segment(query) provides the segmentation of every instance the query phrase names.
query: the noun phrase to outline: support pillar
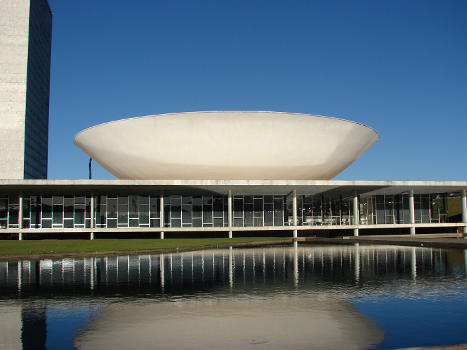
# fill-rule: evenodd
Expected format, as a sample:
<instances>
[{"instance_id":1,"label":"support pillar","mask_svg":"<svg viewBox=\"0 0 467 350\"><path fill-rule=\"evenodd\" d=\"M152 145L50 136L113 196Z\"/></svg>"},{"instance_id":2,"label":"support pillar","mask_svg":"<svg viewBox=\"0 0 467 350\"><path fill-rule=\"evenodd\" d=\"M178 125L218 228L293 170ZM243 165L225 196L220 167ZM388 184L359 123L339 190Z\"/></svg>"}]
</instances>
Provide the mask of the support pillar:
<instances>
[{"instance_id":1,"label":"support pillar","mask_svg":"<svg viewBox=\"0 0 467 350\"><path fill-rule=\"evenodd\" d=\"M354 227L354 236L359 236L359 229L358 227L360 223L359 216L359 203L357 194L355 194L353 198L353 222L356 227L355 229Z\"/></svg>"},{"instance_id":2,"label":"support pillar","mask_svg":"<svg viewBox=\"0 0 467 350\"><path fill-rule=\"evenodd\" d=\"M230 189L228 191L228 225L229 231L228 238L232 238L233 234L232 233L232 193Z\"/></svg>"},{"instance_id":3,"label":"support pillar","mask_svg":"<svg viewBox=\"0 0 467 350\"><path fill-rule=\"evenodd\" d=\"M467 191L464 189L462 192L462 221L464 225L463 227L463 231L464 235L467 234L467 208L466 195Z\"/></svg>"},{"instance_id":4,"label":"support pillar","mask_svg":"<svg viewBox=\"0 0 467 350\"><path fill-rule=\"evenodd\" d=\"M292 205L293 215L293 227L294 225L293 233L293 237L295 240L298 236L298 232L296 228L297 224L297 195L296 190L293 190L292 196L293 195L292 201L293 201Z\"/></svg>"},{"instance_id":5,"label":"support pillar","mask_svg":"<svg viewBox=\"0 0 467 350\"><path fill-rule=\"evenodd\" d=\"M91 209L90 216L90 228L92 229L90 233L90 240L94 240L94 233L93 229L95 228L95 198L94 194L92 194L90 200L90 211Z\"/></svg>"},{"instance_id":6,"label":"support pillar","mask_svg":"<svg viewBox=\"0 0 467 350\"><path fill-rule=\"evenodd\" d=\"M18 225L19 231L18 236L18 240L22 240L22 233L21 231L23 227L23 198L22 194L19 194L19 206L18 211L19 209L18 216Z\"/></svg>"},{"instance_id":7,"label":"support pillar","mask_svg":"<svg viewBox=\"0 0 467 350\"><path fill-rule=\"evenodd\" d=\"M410 233L411 235L415 235L415 225L414 227L415 221L415 213L414 208L415 210L414 203L414 194L413 190L410 190L409 197L409 206L410 224L411 224L410 229Z\"/></svg>"},{"instance_id":8,"label":"support pillar","mask_svg":"<svg viewBox=\"0 0 467 350\"><path fill-rule=\"evenodd\" d=\"M160 200L160 204L159 202L160 210L160 227L164 228L164 198L162 194L161 193ZM164 231L161 231L160 234L160 239L164 239L165 238Z\"/></svg>"}]
</instances>

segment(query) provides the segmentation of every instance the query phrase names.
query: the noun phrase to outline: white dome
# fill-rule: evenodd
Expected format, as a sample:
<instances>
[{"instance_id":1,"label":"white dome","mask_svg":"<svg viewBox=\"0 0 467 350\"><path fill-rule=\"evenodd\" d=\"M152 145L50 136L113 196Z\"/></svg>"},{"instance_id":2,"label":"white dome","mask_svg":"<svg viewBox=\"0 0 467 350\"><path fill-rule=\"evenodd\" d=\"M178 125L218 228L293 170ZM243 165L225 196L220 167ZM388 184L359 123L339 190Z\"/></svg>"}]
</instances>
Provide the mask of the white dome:
<instances>
[{"instance_id":1,"label":"white dome","mask_svg":"<svg viewBox=\"0 0 467 350\"><path fill-rule=\"evenodd\" d=\"M124 119L98 125L84 130L77 134L74 139L75 144L115 176L122 179L219 179L318 180L331 179L343 170L379 139L379 135L374 129L362 124L337 118L303 114L257 111L211 111L207 112L191 112L156 115Z\"/></svg>"}]
</instances>

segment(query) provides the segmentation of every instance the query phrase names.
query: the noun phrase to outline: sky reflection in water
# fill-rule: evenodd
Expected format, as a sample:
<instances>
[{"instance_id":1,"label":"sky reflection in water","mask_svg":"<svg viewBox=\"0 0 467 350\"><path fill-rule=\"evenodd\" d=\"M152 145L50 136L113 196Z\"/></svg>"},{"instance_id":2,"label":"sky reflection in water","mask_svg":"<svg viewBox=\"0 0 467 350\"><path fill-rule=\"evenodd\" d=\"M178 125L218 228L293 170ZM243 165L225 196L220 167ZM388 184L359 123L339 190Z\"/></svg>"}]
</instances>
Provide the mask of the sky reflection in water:
<instances>
[{"instance_id":1,"label":"sky reflection in water","mask_svg":"<svg viewBox=\"0 0 467 350\"><path fill-rule=\"evenodd\" d=\"M44 348L49 349L105 347L125 334L124 329L142 332L135 340L127 336L118 343L125 348L125 340L135 348L170 344L182 348L188 344L198 344L202 347L269 348L351 347L374 346L380 349L462 343L467 343L465 251L424 248L376 246L320 246L301 245L293 247L275 247L248 249L231 249L175 254L13 262L0 262L0 344L0 348ZM199 337L188 328L203 334L202 324L218 327L214 335ZM157 333L150 330L171 329L175 324L186 331L176 331L176 338L171 338L170 332ZM226 334L234 334L238 331L235 338L229 340Z\"/></svg>"}]
</instances>

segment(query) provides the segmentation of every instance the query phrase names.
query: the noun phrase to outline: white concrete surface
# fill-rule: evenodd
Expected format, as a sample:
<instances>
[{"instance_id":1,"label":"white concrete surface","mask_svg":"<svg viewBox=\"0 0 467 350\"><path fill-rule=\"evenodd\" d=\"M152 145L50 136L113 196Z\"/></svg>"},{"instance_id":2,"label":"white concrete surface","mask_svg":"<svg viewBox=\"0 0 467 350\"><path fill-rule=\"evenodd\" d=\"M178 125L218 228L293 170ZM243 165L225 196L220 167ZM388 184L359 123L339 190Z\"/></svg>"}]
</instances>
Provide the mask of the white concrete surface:
<instances>
[{"instance_id":1,"label":"white concrete surface","mask_svg":"<svg viewBox=\"0 0 467 350\"><path fill-rule=\"evenodd\" d=\"M0 0L0 106L0 156L3 164L9 165L0 167L0 178L9 179L23 179L24 168L25 126L28 49L29 17L29 0Z\"/></svg>"},{"instance_id":2,"label":"white concrete surface","mask_svg":"<svg viewBox=\"0 0 467 350\"><path fill-rule=\"evenodd\" d=\"M82 131L75 136L74 143L115 176L122 179L298 179L331 179L353 162L379 138L378 133L372 128L362 124L342 119L305 114L258 111L209 111L166 114L124 119L98 125Z\"/></svg>"}]
</instances>

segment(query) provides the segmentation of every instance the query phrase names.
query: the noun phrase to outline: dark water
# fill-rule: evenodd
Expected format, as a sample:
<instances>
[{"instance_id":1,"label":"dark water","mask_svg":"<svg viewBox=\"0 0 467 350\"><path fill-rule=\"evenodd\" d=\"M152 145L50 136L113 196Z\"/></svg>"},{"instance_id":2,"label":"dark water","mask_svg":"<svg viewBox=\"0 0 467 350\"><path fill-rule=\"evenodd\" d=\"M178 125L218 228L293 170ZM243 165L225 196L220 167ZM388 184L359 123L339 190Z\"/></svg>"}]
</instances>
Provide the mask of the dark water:
<instances>
[{"instance_id":1,"label":"dark water","mask_svg":"<svg viewBox=\"0 0 467 350\"><path fill-rule=\"evenodd\" d=\"M0 349L21 349L132 348L321 348L369 348L382 349L467 343L466 252L461 250L383 246L296 246L216 250L175 254L10 262L0 262Z\"/></svg>"}]
</instances>

